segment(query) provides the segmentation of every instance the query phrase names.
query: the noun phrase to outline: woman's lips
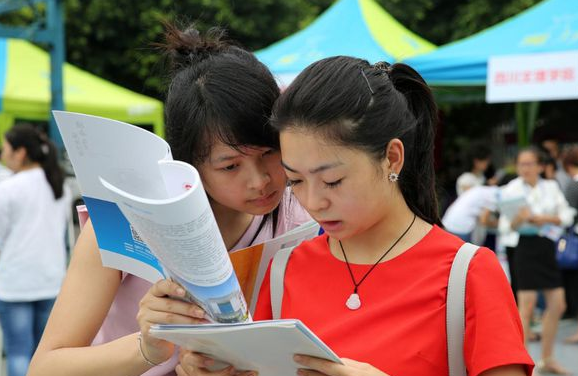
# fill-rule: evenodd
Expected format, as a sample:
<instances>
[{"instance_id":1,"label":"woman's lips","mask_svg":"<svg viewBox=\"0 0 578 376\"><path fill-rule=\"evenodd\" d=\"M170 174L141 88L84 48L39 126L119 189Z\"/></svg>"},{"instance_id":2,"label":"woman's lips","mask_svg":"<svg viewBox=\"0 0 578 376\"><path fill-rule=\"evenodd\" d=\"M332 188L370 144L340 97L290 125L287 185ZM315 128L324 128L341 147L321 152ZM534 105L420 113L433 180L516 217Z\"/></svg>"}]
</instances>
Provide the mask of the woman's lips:
<instances>
[{"instance_id":1,"label":"woman's lips","mask_svg":"<svg viewBox=\"0 0 578 376\"><path fill-rule=\"evenodd\" d=\"M336 220L338 221L319 221L320 226L322 227L324 231L329 232L334 232L340 230L344 222Z\"/></svg>"},{"instance_id":2,"label":"woman's lips","mask_svg":"<svg viewBox=\"0 0 578 376\"><path fill-rule=\"evenodd\" d=\"M276 196L277 191L272 192L272 193L250 200L250 202L258 206L269 206L274 200Z\"/></svg>"}]
</instances>

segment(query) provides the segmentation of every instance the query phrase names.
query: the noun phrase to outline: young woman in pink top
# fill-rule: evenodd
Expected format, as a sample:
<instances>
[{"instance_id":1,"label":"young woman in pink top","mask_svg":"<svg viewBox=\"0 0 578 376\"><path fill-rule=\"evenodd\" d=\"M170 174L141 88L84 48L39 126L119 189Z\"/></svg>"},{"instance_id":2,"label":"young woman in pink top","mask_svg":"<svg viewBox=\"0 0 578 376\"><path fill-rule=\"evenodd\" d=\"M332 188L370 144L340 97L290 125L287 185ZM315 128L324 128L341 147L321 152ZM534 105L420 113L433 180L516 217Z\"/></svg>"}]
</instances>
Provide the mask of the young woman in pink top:
<instances>
[{"instance_id":1,"label":"young woman in pink top","mask_svg":"<svg viewBox=\"0 0 578 376\"><path fill-rule=\"evenodd\" d=\"M226 246L231 250L267 240L307 221L309 217L287 190L285 175L280 163L278 135L268 123L272 107L280 91L270 72L249 52L226 41L222 30L212 29L204 38L193 28L182 31L167 24L166 43L163 47L172 63L172 75L165 106L167 134L174 158L193 164L199 171ZM137 341L140 329L136 319L140 301L152 284L133 276L102 266L92 225L88 220L77 242L66 279L27 375L53 375L168 375L173 374L177 359L171 344L151 338L144 329L142 342ZM195 310L188 321L202 320L204 312ZM166 322L166 317L161 312L152 322Z\"/></svg>"}]
</instances>

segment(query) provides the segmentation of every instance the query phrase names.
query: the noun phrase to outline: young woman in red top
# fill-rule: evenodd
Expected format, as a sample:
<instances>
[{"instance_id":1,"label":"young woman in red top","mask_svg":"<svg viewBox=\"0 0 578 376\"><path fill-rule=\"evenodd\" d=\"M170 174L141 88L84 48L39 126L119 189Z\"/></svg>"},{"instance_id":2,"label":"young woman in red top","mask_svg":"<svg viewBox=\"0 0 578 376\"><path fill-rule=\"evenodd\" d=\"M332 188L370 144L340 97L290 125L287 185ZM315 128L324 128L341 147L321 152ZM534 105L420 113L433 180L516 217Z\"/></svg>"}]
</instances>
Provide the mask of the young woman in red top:
<instances>
[{"instance_id":1,"label":"young woman in red top","mask_svg":"<svg viewBox=\"0 0 578 376\"><path fill-rule=\"evenodd\" d=\"M440 228L434 184L433 145L437 111L430 90L419 75L407 65L379 63L371 66L367 61L349 57L333 57L315 63L302 72L277 101L273 113L273 123L280 131L282 161L295 195L303 206L324 228L325 234L302 244L294 250L286 270L281 318L299 318L343 359L343 365L305 356L296 356L295 361L302 366L297 373L302 376L403 375L448 375L445 312L447 284L451 263L463 241ZM532 374L533 363L524 347L522 328L510 287L496 258L489 249L480 249L470 264L466 289L465 362L469 376L519 376ZM204 367L210 360L198 354L185 354L176 372L180 375L224 375L235 370L227 369L212 374ZM265 281L254 319L268 319L272 317L269 286Z\"/></svg>"}]
</instances>

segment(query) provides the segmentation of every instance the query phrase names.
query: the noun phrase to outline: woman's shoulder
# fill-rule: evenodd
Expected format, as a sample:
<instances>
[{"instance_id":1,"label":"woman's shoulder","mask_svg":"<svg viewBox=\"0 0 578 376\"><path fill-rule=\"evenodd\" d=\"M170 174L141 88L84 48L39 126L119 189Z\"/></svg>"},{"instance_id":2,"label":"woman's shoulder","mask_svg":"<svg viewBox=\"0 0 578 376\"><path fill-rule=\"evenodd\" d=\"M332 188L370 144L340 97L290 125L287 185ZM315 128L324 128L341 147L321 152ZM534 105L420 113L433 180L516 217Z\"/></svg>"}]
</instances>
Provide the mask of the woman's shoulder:
<instances>
[{"instance_id":1,"label":"woman's shoulder","mask_svg":"<svg viewBox=\"0 0 578 376\"><path fill-rule=\"evenodd\" d=\"M541 179L540 182L540 184L550 191L559 191L561 192L560 184L555 180L551 179Z\"/></svg>"},{"instance_id":2,"label":"woman's shoulder","mask_svg":"<svg viewBox=\"0 0 578 376\"><path fill-rule=\"evenodd\" d=\"M437 225L433 225L429 232L413 247L436 248L441 248L445 250L456 250L465 242L457 236L447 231L441 227Z\"/></svg>"},{"instance_id":3,"label":"woman's shoulder","mask_svg":"<svg viewBox=\"0 0 578 376\"><path fill-rule=\"evenodd\" d=\"M23 187L29 186L29 178L25 174L19 173L13 175L6 179L0 182L0 196L4 196L6 198L10 196L15 193L21 192Z\"/></svg>"},{"instance_id":4,"label":"woman's shoulder","mask_svg":"<svg viewBox=\"0 0 578 376\"><path fill-rule=\"evenodd\" d=\"M31 187L31 181L41 180L46 181L45 176L41 168L34 168L32 169L16 173L5 179L0 182L0 187L4 190L10 190L19 189L22 187Z\"/></svg>"},{"instance_id":5,"label":"woman's shoulder","mask_svg":"<svg viewBox=\"0 0 578 376\"><path fill-rule=\"evenodd\" d=\"M450 233L435 224L432 229L422 240L421 245L423 249L427 250L427 252L437 252L439 256L447 258L449 260L453 260L460 249L465 243L462 239L455 235ZM474 258L478 258L478 254L484 254L484 260L487 256L494 257L494 252L485 247L479 247Z\"/></svg>"},{"instance_id":6,"label":"woman's shoulder","mask_svg":"<svg viewBox=\"0 0 578 376\"><path fill-rule=\"evenodd\" d=\"M505 191L522 187L523 186L523 182L522 178L518 177L517 177L513 179L506 184L499 188L503 191Z\"/></svg>"}]
</instances>

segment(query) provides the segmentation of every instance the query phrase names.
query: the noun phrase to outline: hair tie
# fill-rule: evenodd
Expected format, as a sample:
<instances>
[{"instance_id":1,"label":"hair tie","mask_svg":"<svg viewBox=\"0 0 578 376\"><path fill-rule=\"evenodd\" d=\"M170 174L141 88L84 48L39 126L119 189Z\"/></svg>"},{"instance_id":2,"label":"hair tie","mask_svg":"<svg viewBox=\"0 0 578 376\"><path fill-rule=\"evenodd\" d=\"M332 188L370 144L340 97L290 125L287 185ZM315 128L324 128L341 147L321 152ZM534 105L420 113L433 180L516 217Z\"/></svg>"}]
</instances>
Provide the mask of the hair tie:
<instances>
[{"instance_id":1,"label":"hair tie","mask_svg":"<svg viewBox=\"0 0 578 376\"><path fill-rule=\"evenodd\" d=\"M44 143L42 144L41 144L40 148L42 152L45 156L49 154L49 148L48 144Z\"/></svg>"},{"instance_id":2,"label":"hair tie","mask_svg":"<svg viewBox=\"0 0 578 376\"><path fill-rule=\"evenodd\" d=\"M387 62L383 61L382 61L374 64L373 67L379 71L386 73L389 77L390 76L391 70L391 64Z\"/></svg>"}]
</instances>

